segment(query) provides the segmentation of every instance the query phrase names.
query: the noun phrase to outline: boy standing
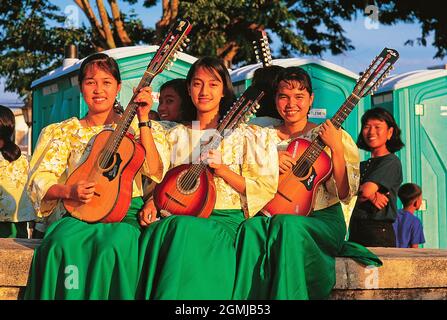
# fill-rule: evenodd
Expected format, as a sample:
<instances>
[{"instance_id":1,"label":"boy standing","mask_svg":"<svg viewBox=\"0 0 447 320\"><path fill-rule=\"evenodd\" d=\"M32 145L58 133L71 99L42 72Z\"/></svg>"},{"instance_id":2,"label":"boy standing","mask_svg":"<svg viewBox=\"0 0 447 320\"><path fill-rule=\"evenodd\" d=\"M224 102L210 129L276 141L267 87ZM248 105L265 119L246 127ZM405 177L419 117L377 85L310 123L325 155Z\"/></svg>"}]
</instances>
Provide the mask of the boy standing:
<instances>
[{"instance_id":1,"label":"boy standing","mask_svg":"<svg viewBox=\"0 0 447 320\"><path fill-rule=\"evenodd\" d=\"M396 247L405 248L418 248L418 245L425 243L422 224L418 217L414 216L414 212L419 209L422 203L422 190L417 184L411 183L406 183L401 186L398 191L398 196L404 207L398 211L397 217L393 225L396 236Z\"/></svg>"}]
</instances>

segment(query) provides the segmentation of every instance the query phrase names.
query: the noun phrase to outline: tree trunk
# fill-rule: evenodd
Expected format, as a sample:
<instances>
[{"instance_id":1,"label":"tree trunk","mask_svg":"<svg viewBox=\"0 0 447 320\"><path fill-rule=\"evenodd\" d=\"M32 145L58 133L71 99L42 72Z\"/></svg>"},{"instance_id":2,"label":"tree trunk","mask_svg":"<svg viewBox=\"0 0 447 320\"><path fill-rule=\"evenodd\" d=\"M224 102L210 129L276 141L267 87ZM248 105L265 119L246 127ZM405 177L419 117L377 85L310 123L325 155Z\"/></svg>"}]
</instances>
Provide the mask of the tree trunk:
<instances>
[{"instance_id":1,"label":"tree trunk","mask_svg":"<svg viewBox=\"0 0 447 320\"><path fill-rule=\"evenodd\" d=\"M107 45L109 49L114 48L116 48L116 44L114 40L113 35L110 24L106 9L105 8L103 2L103 0L96 0L97 5L100 18L101 18L102 24L102 28L104 32Z\"/></svg>"},{"instance_id":2,"label":"tree trunk","mask_svg":"<svg viewBox=\"0 0 447 320\"><path fill-rule=\"evenodd\" d=\"M162 17L156 24L156 40L161 41L166 33L166 29L172 24L173 21L177 20L179 1L177 0L163 0L162 3L163 12L162 13Z\"/></svg>"},{"instance_id":3,"label":"tree trunk","mask_svg":"<svg viewBox=\"0 0 447 320\"><path fill-rule=\"evenodd\" d=\"M230 41L232 42L229 42L222 48L217 49L217 53L218 57L222 59L224 64L228 68L232 68L232 62L238 51L240 47L239 46L235 41Z\"/></svg>"},{"instance_id":4,"label":"tree trunk","mask_svg":"<svg viewBox=\"0 0 447 320\"><path fill-rule=\"evenodd\" d=\"M73 1L77 4L87 17L92 27L94 35L95 34L97 34L97 41L91 41L93 42L95 46L102 47L102 48L107 47L106 37L101 25L94 14L92 9L88 0L75 0Z\"/></svg>"},{"instance_id":5,"label":"tree trunk","mask_svg":"<svg viewBox=\"0 0 447 320\"><path fill-rule=\"evenodd\" d=\"M122 46L127 46L132 45L132 41L129 36L124 27L123 21L121 19L121 13L118 4L116 0L108 0L112 10L113 21L117 35L119 38Z\"/></svg>"}]
</instances>

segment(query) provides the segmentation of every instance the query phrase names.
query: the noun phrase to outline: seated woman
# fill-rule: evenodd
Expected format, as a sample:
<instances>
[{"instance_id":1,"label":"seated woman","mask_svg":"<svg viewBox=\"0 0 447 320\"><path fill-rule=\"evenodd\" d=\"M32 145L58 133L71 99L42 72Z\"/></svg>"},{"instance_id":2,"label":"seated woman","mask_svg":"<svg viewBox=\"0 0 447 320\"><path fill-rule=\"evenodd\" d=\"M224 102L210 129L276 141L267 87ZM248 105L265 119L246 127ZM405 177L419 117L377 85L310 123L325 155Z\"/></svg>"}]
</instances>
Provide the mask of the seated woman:
<instances>
[{"instance_id":1,"label":"seated woman","mask_svg":"<svg viewBox=\"0 0 447 320\"><path fill-rule=\"evenodd\" d=\"M331 156L332 168L332 176L316 190L314 210L309 216L286 214L279 214L269 217L259 215L242 223L239 231L236 245L237 251L237 273L233 298L238 299L323 299L328 297L335 283L335 256L342 255L352 256L367 264L380 265L380 260L365 248L358 245L345 243L346 227L340 201L347 202L357 193L359 179L359 159L358 150L353 140L344 130L338 129L328 120L319 126L308 121L308 114L314 98L310 78L306 71L298 67L288 67L279 73L275 87L275 102L277 110L283 120L281 124L269 130L277 145L279 156L279 172L283 174L292 168L296 161L286 150L290 142L296 138L312 140L318 135L327 146L326 150Z\"/></svg>"},{"instance_id":2,"label":"seated woman","mask_svg":"<svg viewBox=\"0 0 447 320\"><path fill-rule=\"evenodd\" d=\"M172 215L150 224L143 233L140 244L140 267L139 298L146 299L230 299L232 294L236 265L236 255L234 243L238 227L241 222L257 213L273 196L276 190L278 174L278 159L275 146L263 130L241 125L222 141L218 148L203 154L202 160L207 162L212 171L217 195L214 209L209 218ZM234 99L233 89L228 72L222 62L214 58L205 57L196 61L188 72L187 79L188 91L194 106L191 115L196 120L187 125L181 124L169 130L153 131L153 135L159 140L165 137L165 151L152 149L154 159L160 158L164 171L182 164L191 163L198 163L201 151L221 119ZM256 151L251 149L257 145Z\"/></svg>"},{"instance_id":3,"label":"seated woman","mask_svg":"<svg viewBox=\"0 0 447 320\"><path fill-rule=\"evenodd\" d=\"M79 70L79 84L84 99L88 106L88 112L83 119L71 118L60 123L52 124L42 130L31 163L29 193L39 216L54 215L56 221L50 225L40 246L35 250L29 279L25 294L25 299L134 299L137 281L139 227L137 213L143 205L141 183L141 174L150 174L148 167L157 170L157 165L146 156L146 161L133 180L132 199L128 213L120 223L88 223L70 216L63 207L62 200L69 199L85 203L90 202L95 193L95 182L80 181L75 184L66 184L67 178L86 158L92 146L93 138L105 128L114 128L121 120L121 110L114 108L116 97L121 87L121 80L117 62L106 54L98 53L85 58ZM148 120L148 115L152 102L149 88L143 88L134 101L141 105L137 110L138 119L144 122ZM147 139L148 131L147 127L140 131L134 122L131 126L144 147L148 150L153 140Z\"/></svg>"},{"instance_id":4,"label":"seated woman","mask_svg":"<svg viewBox=\"0 0 447 320\"><path fill-rule=\"evenodd\" d=\"M29 168L29 164L27 156L21 153L20 149L13 140L15 129L15 117L13 113L9 108L0 105L0 238L28 238L28 228L27 223L35 220L35 213L29 198L25 190Z\"/></svg>"}]
</instances>

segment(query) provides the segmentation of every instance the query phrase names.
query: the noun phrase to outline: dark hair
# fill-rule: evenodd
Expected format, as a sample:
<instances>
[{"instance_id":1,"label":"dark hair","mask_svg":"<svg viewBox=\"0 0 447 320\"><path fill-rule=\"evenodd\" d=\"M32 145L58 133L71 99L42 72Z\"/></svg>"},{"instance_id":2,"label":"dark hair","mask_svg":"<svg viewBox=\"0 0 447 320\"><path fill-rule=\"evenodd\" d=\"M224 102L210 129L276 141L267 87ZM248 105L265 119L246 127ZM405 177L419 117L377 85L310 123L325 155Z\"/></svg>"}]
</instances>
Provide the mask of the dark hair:
<instances>
[{"instance_id":1,"label":"dark hair","mask_svg":"<svg viewBox=\"0 0 447 320\"><path fill-rule=\"evenodd\" d=\"M259 101L260 107L256 114L259 117L266 116L271 117L282 120L282 119L277 110L275 104L275 94L274 85L279 74L284 68L280 66L276 65L272 65L261 68L256 69L253 75L252 82L252 86L264 91L264 97Z\"/></svg>"},{"instance_id":2,"label":"dark hair","mask_svg":"<svg viewBox=\"0 0 447 320\"><path fill-rule=\"evenodd\" d=\"M85 58L81 64L79 71L78 78L79 83L81 86L84 79L88 70L94 66L106 72L111 74L116 80L120 85L121 79L119 68L116 60L104 53L95 53ZM116 99L113 108L118 114L122 114L124 111L124 109Z\"/></svg>"},{"instance_id":3,"label":"dark hair","mask_svg":"<svg viewBox=\"0 0 447 320\"><path fill-rule=\"evenodd\" d=\"M367 110L361 118L361 130L357 139L357 146L361 149L368 151L371 151L370 147L368 146L363 137L362 131L368 120L373 119L382 121L386 122L388 128L393 128L393 133L390 139L386 143L387 150L393 153L403 148L404 144L401 139L401 131L396 122L392 114L386 110L378 107Z\"/></svg>"},{"instance_id":4,"label":"dark hair","mask_svg":"<svg viewBox=\"0 0 447 320\"><path fill-rule=\"evenodd\" d=\"M223 92L224 96L221 100L220 103L219 114L221 119L230 108L235 99L234 89L231 80L229 73L227 69L221 60L214 57L206 56L197 60L190 68L186 78L187 86L190 86L193 77L199 68L203 68L207 70L211 73L220 76L223 82ZM185 110L185 120L196 120L197 113L196 109L191 102L191 110Z\"/></svg>"},{"instance_id":5,"label":"dark hair","mask_svg":"<svg viewBox=\"0 0 447 320\"><path fill-rule=\"evenodd\" d=\"M15 117L12 111L7 107L0 105L0 138L3 142L3 146L0 150L3 156L7 161L12 162L18 159L21 155L21 151L19 147L15 143L12 139L14 135L15 129Z\"/></svg>"},{"instance_id":6,"label":"dark hair","mask_svg":"<svg viewBox=\"0 0 447 320\"><path fill-rule=\"evenodd\" d=\"M150 110L149 115L149 119L151 120L160 121L160 118L158 112L154 110Z\"/></svg>"},{"instance_id":7,"label":"dark hair","mask_svg":"<svg viewBox=\"0 0 447 320\"><path fill-rule=\"evenodd\" d=\"M185 111L189 111L193 108L191 99L188 93L186 82L186 79L173 79L166 82L161 85L159 90L160 94L164 90L168 88L172 88L177 94L180 98L181 102L180 113L180 121L192 121L196 119L189 119L190 115L185 114Z\"/></svg>"},{"instance_id":8,"label":"dark hair","mask_svg":"<svg viewBox=\"0 0 447 320\"><path fill-rule=\"evenodd\" d=\"M280 81L283 81L292 86L293 86L292 82L298 82L300 86L298 89L303 91L304 89L308 91L311 96L313 92L311 79L308 73L304 69L300 67L293 66L284 68L281 72L279 72L274 83L274 91L276 95Z\"/></svg>"},{"instance_id":9,"label":"dark hair","mask_svg":"<svg viewBox=\"0 0 447 320\"><path fill-rule=\"evenodd\" d=\"M406 183L402 185L401 186L398 191L398 196L404 207L408 206L414 201L422 194L422 190L421 189L417 184L411 183Z\"/></svg>"}]
</instances>

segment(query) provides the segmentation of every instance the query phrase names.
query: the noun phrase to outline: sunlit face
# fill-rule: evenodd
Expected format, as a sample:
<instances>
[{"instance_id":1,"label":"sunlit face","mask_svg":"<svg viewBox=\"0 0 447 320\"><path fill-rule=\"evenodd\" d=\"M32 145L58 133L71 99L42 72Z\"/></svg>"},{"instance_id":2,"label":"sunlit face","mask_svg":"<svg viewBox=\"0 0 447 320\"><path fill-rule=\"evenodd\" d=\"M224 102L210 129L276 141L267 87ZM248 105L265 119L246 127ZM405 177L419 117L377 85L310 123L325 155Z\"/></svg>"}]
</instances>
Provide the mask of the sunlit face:
<instances>
[{"instance_id":1,"label":"sunlit face","mask_svg":"<svg viewBox=\"0 0 447 320\"><path fill-rule=\"evenodd\" d=\"M195 73L188 87L188 91L191 97L193 104L197 108L198 112L204 113L213 112L218 112L221 100L224 96L224 86L222 78L216 73L212 73L205 68L199 67Z\"/></svg>"},{"instance_id":2,"label":"sunlit face","mask_svg":"<svg viewBox=\"0 0 447 320\"><path fill-rule=\"evenodd\" d=\"M423 199L422 194L416 199L415 204L416 211L417 209L418 211L421 206L423 201Z\"/></svg>"},{"instance_id":3,"label":"sunlit face","mask_svg":"<svg viewBox=\"0 0 447 320\"><path fill-rule=\"evenodd\" d=\"M167 87L160 92L158 111L161 120L170 121L181 121L181 108L182 102L181 98L175 90L171 87Z\"/></svg>"},{"instance_id":4,"label":"sunlit face","mask_svg":"<svg viewBox=\"0 0 447 320\"><path fill-rule=\"evenodd\" d=\"M386 144L388 140L392 137L393 131L393 127L389 128L386 122L382 120L376 119L368 119L362 129L362 135L365 142L369 147L372 151L382 149L387 149Z\"/></svg>"},{"instance_id":5,"label":"sunlit face","mask_svg":"<svg viewBox=\"0 0 447 320\"><path fill-rule=\"evenodd\" d=\"M108 112L112 109L117 95L121 87L121 86L113 76L113 75L95 66L87 68L86 73L81 85L81 89L83 97L88 106L89 110L94 113Z\"/></svg>"},{"instance_id":6,"label":"sunlit face","mask_svg":"<svg viewBox=\"0 0 447 320\"><path fill-rule=\"evenodd\" d=\"M275 97L275 101L278 112L283 119L287 123L294 123L299 122L305 120L307 121L307 115L312 104L314 96L309 93L306 88L300 89L301 87L300 83L296 82L289 82L281 81L278 86L278 89Z\"/></svg>"}]
</instances>

